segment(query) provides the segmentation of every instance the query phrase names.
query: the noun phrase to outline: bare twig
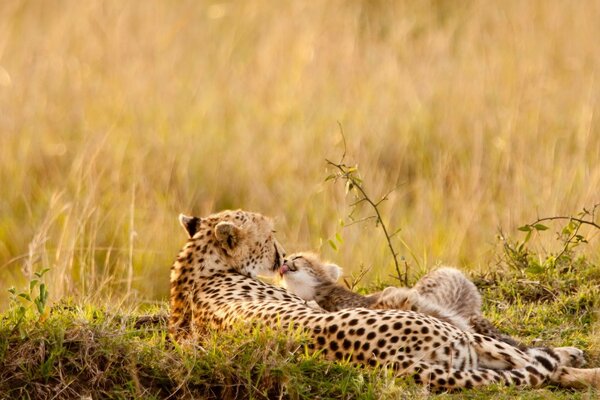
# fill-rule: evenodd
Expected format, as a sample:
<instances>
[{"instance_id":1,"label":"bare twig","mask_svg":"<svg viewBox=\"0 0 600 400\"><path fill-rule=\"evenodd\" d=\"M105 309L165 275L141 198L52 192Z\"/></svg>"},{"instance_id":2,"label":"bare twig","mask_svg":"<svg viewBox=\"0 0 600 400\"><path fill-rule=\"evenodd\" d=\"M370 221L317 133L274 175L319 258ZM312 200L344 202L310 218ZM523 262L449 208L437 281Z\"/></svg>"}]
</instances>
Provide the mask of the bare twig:
<instances>
[{"instance_id":1,"label":"bare twig","mask_svg":"<svg viewBox=\"0 0 600 400\"><path fill-rule=\"evenodd\" d=\"M339 163L340 165L343 164L347 151L347 145L343 129L343 127L340 121L337 121L339 129L343 142L344 148L342 156Z\"/></svg>"},{"instance_id":2,"label":"bare twig","mask_svg":"<svg viewBox=\"0 0 600 400\"><path fill-rule=\"evenodd\" d=\"M353 220L352 222L344 224L344 227L348 227L356 224L364 222L371 219L376 218L376 217L377 216L374 215L370 216L356 220Z\"/></svg>"},{"instance_id":3,"label":"bare twig","mask_svg":"<svg viewBox=\"0 0 600 400\"><path fill-rule=\"evenodd\" d=\"M356 287L358 284L371 269L373 267L368 267L366 268L362 263L359 271L356 275L352 274L349 281L345 278L343 279L345 284L348 288L349 290L353 291Z\"/></svg>"},{"instance_id":4,"label":"bare twig","mask_svg":"<svg viewBox=\"0 0 600 400\"><path fill-rule=\"evenodd\" d=\"M544 221L565 220L574 221L582 225L588 225L593 227L597 229L600 229L600 225L594 222L592 217L592 220L587 220L579 218L572 217L566 216L553 216L555 217L550 217L538 218L536 221L528 225L533 225L537 223L546 222ZM594 215L592 214L588 214L592 216Z\"/></svg>"}]
</instances>

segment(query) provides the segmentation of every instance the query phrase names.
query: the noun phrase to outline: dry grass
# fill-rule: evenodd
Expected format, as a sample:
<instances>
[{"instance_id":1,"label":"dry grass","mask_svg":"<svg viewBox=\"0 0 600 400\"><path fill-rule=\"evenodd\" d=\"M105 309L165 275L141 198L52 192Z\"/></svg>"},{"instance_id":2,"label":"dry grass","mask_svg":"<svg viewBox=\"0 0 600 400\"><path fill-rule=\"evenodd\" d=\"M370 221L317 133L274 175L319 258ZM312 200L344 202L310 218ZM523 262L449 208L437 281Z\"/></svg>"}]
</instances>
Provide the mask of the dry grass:
<instances>
[{"instance_id":1,"label":"dry grass","mask_svg":"<svg viewBox=\"0 0 600 400\"><path fill-rule=\"evenodd\" d=\"M391 225L403 227L402 236L422 266L444 263L487 267L499 225L509 232L540 215L568 214L600 201L600 134L597 72L599 67L600 6L597 2L509 1L493 4L483 1L452 2L440 1L173 2L73 1L39 2L13 0L0 3L0 287L22 283L24 273L49 265L51 298L68 293L88 299L149 301L166 297L169 265L185 237L174 219L180 211L202 215L228 207L254 209L278 218L278 235L289 250L317 249L338 231L345 240L338 254L323 245L323 252L351 270L361 263L376 265L371 277L393 272L383 238L369 224L342 229L337 222L349 212L343 188L326 183L325 157L338 158L342 151L336 121L344 124L349 154L358 164L374 197L398 186L383 207ZM6 304L6 293L0 290L0 304Z\"/></svg>"}]
</instances>

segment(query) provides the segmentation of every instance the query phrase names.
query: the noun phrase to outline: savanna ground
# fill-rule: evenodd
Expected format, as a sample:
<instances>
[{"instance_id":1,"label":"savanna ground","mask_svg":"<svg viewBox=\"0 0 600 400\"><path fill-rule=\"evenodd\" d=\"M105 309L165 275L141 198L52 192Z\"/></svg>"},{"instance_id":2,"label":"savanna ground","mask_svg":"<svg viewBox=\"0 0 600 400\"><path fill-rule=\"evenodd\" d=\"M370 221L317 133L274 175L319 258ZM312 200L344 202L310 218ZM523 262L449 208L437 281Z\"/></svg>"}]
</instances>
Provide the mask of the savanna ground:
<instances>
[{"instance_id":1,"label":"savanna ground","mask_svg":"<svg viewBox=\"0 0 600 400\"><path fill-rule=\"evenodd\" d=\"M344 128L348 163L356 166L372 199L388 198L379 205L386 224L397 233L392 239L412 282L440 262L468 270L484 293L486 314L508 332L529 343L579 346L588 352L590 365L600 366L599 322L600 250L597 228L585 224L576 232L589 241L563 251L574 230L563 232L566 220L545 223L549 230L533 232L528 242L518 227L545 216L569 216L600 203L599 67L600 3L592 2L529 1L482 2L410 1L219 2L0 1L0 212L0 391L4 397L73 397L77 394L112 397L187 395L215 396L360 397L428 396L420 388L379 370L359 369L303 354L301 334L292 333L293 341L263 330L247 335L214 332L195 350L172 348L160 323L135 327L135 314L167 310L168 268L186 238L175 219L179 211L202 216L227 207L257 210L277 218L277 235L288 251L314 249L355 273L363 266L370 269L359 285L367 290L398 283L386 241L372 218L352 225L351 214L357 221L372 214L363 202L355 210L342 182L324 181L333 172L324 159L339 160L344 148L337 122ZM495 388L458 394L475 398L590 398L594 393L549 389L524 391ZM42 280L50 295L41 302L39 290ZM27 294L33 281L31 303L17 294ZM40 280L34 274L49 268Z\"/></svg>"}]
</instances>

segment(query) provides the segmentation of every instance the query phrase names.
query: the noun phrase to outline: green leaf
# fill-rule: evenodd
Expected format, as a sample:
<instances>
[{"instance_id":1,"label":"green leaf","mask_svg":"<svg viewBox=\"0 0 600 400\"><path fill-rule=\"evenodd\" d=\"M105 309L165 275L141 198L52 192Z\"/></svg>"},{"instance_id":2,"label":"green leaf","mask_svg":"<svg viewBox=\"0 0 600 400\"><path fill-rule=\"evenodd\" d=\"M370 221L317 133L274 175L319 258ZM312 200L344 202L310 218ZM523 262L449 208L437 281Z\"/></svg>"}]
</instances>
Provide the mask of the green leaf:
<instances>
[{"instance_id":1,"label":"green leaf","mask_svg":"<svg viewBox=\"0 0 600 400\"><path fill-rule=\"evenodd\" d=\"M14 287L12 287L8 289L8 292L13 295L17 294L16 293L16 288Z\"/></svg>"},{"instance_id":2,"label":"green leaf","mask_svg":"<svg viewBox=\"0 0 600 400\"><path fill-rule=\"evenodd\" d=\"M325 183L326 182L330 180L335 179L337 178L337 174L332 174L328 175L325 179Z\"/></svg>"},{"instance_id":3,"label":"green leaf","mask_svg":"<svg viewBox=\"0 0 600 400\"><path fill-rule=\"evenodd\" d=\"M588 243L587 239L582 235L580 234L576 234L575 237L576 242L587 243Z\"/></svg>"},{"instance_id":4,"label":"green leaf","mask_svg":"<svg viewBox=\"0 0 600 400\"><path fill-rule=\"evenodd\" d=\"M34 279L33 278L30 282L30 291L32 291L39 282L38 280Z\"/></svg>"},{"instance_id":5,"label":"green leaf","mask_svg":"<svg viewBox=\"0 0 600 400\"><path fill-rule=\"evenodd\" d=\"M337 241L341 244L343 243L343 240L340 234L338 233L336 233L335 237Z\"/></svg>"},{"instance_id":6,"label":"green leaf","mask_svg":"<svg viewBox=\"0 0 600 400\"><path fill-rule=\"evenodd\" d=\"M531 230L531 226L529 225L525 225L518 228L519 231L527 232L530 232Z\"/></svg>"},{"instance_id":7,"label":"green leaf","mask_svg":"<svg viewBox=\"0 0 600 400\"><path fill-rule=\"evenodd\" d=\"M539 231L544 231L548 229L548 227L540 223L538 223L534 225L534 228Z\"/></svg>"},{"instance_id":8,"label":"green leaf","mask_svg":"<svg viewBox=\"0 0 600 400\"><path fill-rule=\"evenodd\" d=\"M532 233L531 229L530 231L528 231L525 238L523 243L525 244L526 243L530 240Z\"/></svg>"},{"instance_id":9,"label":"green leaf","mask_svg":"<svg viewBox=\"0 0 600 400\"><path fill-rule=\"evenodd\" d=\"M18 297L20 297L29 301L31 301L31 298L29 294L25 293L20 293L19 292Z\"/></svg>"},{"instance_id":10,"label":"green leaf","mask_svg":"<svg viewBox=\"0 0 600 400\"><path fill-rule=\"evenodd\" d=\"M330 239L328 239L329 246L330 245L333 249L333 250L337 251L338 249L338 248L334 241Z\"/></svg>"},{"instance_id":11,"label":"green leaf","mask_svg":"<svg viewBox=\"0 0 600 400\"><path fill-rule=\"evenodd\" d=\"M38 311L40 314L43 314L44 310L44 305L39 299L35 299L35 303Z\"/></svg>"},{"instance_id":12,"label":"green leaf","mask_svg":"<svg viewBox=\"0 0 600 400\"><path fill-rule=\"evenodd\" d=\"M544 267L540 265L535 264L533 265L529 265L526 270L528 273L533 274L535 275L540 274L545 272Z\"/></svg>"},{"instance_id":13,"label":"green leaf","mask_svg":"<svg viewBox=\"0 0 600 400\"><path fill-rule=\"evenodd\" d=\"M40 294L39 297L45 304L46 298L47 300L48 293L46 287L46 286L43 282L40 286L39 290Z\"/></svg>"},{"instance_id":14,"label":"green leaf","mask_svg":"<svg viewBox=\"0 0 600 400\"><path fill-rule=\"evenodd\" d=\"M562 232L565 235L569 235L573 233L579 226L579 223L576 221L571 220L563 229Z\"/></svg>"}]
</instances>

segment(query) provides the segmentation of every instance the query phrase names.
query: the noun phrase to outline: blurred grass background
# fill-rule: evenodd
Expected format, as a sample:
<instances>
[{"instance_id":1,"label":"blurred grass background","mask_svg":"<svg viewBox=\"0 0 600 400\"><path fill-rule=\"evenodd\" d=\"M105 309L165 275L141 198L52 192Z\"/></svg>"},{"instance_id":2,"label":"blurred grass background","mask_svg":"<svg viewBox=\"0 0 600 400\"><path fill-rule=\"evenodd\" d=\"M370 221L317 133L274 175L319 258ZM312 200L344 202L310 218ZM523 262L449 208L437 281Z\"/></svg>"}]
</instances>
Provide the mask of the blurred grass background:
<instances>
[{"instance_id":1,"label":"blurred grass background","mask_svg":"<svg viewBox=\"0 0 600 400\"><path fill-rule=\"evenodd\" d=\"M344 126L349 161L357 163L371 195L376 198L397 187L381 209L411 251L396 243L413 268L428 268L440 262L468 268L488 268L493 262L498 228L514 234L515 228L540 216L574 213L600 201L599 46L600 2L508 1L493 4L483 1L247 1L243 2L177 1L0 1L0 305L6 306L8 286L23 284L33 271L51 267L48 279L52 299L68 294L91 299L150 302L167 297L169 266L186 238L175 217L181 212L203 215L229 207L255 210L277 218L278 236L288 251L317 249L350 271L363 264L376 266L368 277L385 279L394 269L384 238L371 222L342 229L339 223L351 209L342 184L326 183L326 158L337 160L344 151L337 121ZM326 242L338 232L344 240L336 253ZM588 248L594 258L600 256L597 237Z\"/></svg>"}]
</instances>

